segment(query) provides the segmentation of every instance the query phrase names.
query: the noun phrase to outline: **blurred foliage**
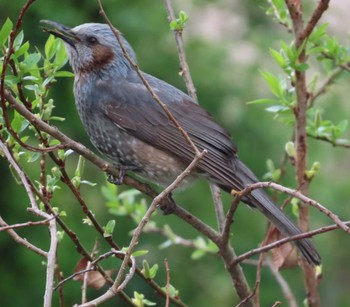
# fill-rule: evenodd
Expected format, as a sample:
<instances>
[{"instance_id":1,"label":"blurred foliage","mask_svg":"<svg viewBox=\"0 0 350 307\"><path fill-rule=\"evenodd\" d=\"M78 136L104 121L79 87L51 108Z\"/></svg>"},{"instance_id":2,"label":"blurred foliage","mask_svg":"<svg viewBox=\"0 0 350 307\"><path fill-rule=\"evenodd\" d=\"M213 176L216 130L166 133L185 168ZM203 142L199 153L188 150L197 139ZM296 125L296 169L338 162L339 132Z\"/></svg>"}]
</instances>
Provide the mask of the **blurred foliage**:
<instances>
[{"instance_id":1,"label":"blurred foliage","mask_svg":"<svg viewBox=\"0 0 350 307\"><path fill-rule=\"evenodd\" d=\"M337 69L349 61L347 42L340 43L327 32L344 31L325 24L320 26L307 43L307 50L312 67L300 65L296 60L299 51L290 44L291 36L264 13L268 5L263 1L216 1L179 1L174 1L178 11L185 10L175 27L183 27L188 59L201 105L210 111L231 133L240 150L240 157L261 177L280 180L280 163L285 151L293 158L293 144L290 140L295 94L288 86L293 79L292 69L306 70L314 77L310 79L310 93L314 93L333 73L335 83L327 87L310 109L308 115L308 135L328 141L309 140L309 175L314 179L309 190L311 196L341 216L350 216L349 195L349 150L329 145L345 144L350 136L347 121L350 110L347 102L348 74ZM19 77L7 76L5 85L16 91L16 82L24 78L26 92L40 118L48 120L69 136L91 147L76 113L72 91L72 80L61 43L40 30L39 20L47 19L73 26L87 22L103 22L96 1L65 0L61 2L37 0L25 16L22 33L17 38L14 61L21 68ZM164 259L168 258L173 293L191 306L207 306L210 301L226 307L237 301L228 274L216 255L217 251L213 244L198 236L197 232L173 216L157 214L148 225L136 250L143 254L136 259L146 274L164 286L166 281ZM178 74L179 68L175 44L166 19L166 12L161 2L149 0L137 1L106 0L102 2L111 20L119 28L134 47L142 69L184 90L183 79ZM133 229L142 217L150 201L136 191L106 184L105 175L70 151L60 151L59 156L65 163L75 186L79 187L89 207L105 227L105 236L112 236L122 246L127 246ZM41 305L44 288L45 266L40 270L41 258L17 244L5 233L0 234L0 273L3 281L0 292L2 306L16 306ZM314 238L323 259L325 277L320 287L323 305L344 305L350 300L346 282L350 273L348 267L348 237L339 230ZM86 246L92 249L97 235L66 186L58 184L60 173L53 163L48 162L47 187L49 192L54 192L53 204ZM0 159L1 215L9 224L32 218L24 209L28 204L27 195L14 179L4 159ZM266 230L266 221L261 215L241 206L235 216L232 240L238 254L257 246ZM215 228L215 218L208 187L205 182L198 182L188 189L175 194L176 200ZM7 17L14 21L25 1L0 1L0 45L4 45L11 25ZM60 267L66 276L71 274L80 257L69 240L64 235L60 242L58 256ZM135 303L149 305L153 302L162 302L140 278L135 277L126 291ZM285 302L281 291L269 272L263 268L261 290L261 306L272 305L276 299ZM42 235L42 225L18 230L19 235L46 249L50 238ZM305 296L300 270L291 270L283 273L300 303ZM26 171L35 179L40 172L39 155L19 149L17 158L27 162ZM11 118L12 127L25 141L35 135L35 131L27 131L28 123L14 112ZM79 296L81 284L70 280L65 286L66 306L74 304ZM328 224L328 219L312 209L311 227L315 228ZM293 168L287 165L287 173L282 182L285 186L295 186ZM255 279L255 267L245 264L244 268L251 285ZM104 289L88 291L91 298L103 293ZM122 304L117 297L103 306ZM107 244L101 241L99 251L109 250ZM103 265L110 268L116 263L108 259ZM5 135L11 145L18 146L10 136ZM25 289L25 295L18 295L20 289ZM247 100L259 105L246 105ZM229 196L224 196L225 203L229 203ZM144 249L151 251L143 256ZM185 241L188 247L180 246ZM285 17L281 11L282 23Z\"/></svg>"}]
</instances>

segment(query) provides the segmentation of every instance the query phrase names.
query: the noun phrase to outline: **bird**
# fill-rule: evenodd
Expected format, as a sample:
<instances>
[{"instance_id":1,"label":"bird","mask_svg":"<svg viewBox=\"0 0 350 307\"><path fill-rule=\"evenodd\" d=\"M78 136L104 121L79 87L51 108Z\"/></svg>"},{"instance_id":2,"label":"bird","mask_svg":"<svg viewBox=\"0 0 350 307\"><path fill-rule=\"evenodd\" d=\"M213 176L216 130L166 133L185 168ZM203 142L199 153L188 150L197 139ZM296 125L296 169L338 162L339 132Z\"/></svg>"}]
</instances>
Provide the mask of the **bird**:
<instances>
[{"instance_id":1,"label":"bird","mask_svg":"<svg viewBox=\"0 0 350 307\"><path fill-rule=\"evenodd\" d=\"M160 186L167 187L193 161L195 154L192 148L172 121L152 96L131 64L123 53L122 45L133 62L137 63L136 54L126 39L120 34L121 44L117 40L114 32L108 24L94 23L85 23L72 28L54 21L42 20L45 31L61 39L67 51L69 62L74 73L74 96L77 109L84 127L93 145L103 154L112 160L120 168L120 176L116 183L121 183L126 172L130 171ZM184 186L188 185L200 176L227 192L240 191L250 185L259 181L252 171L238 158L237 149L228 132L205 110L201 107L187 94L166 82L142 71L142 75L159 98L167 107L178 123L188 134L192 141L201 152L204 148L207 152L184 182ZM242 197L242 201L251 207L258 209L284 236L291 236L303 233L272 200L263 189L256 189ZM301 239L294 242L306 260L312 265L319 265L322 259L310 239Z\"/></svg>"}]
</instances>

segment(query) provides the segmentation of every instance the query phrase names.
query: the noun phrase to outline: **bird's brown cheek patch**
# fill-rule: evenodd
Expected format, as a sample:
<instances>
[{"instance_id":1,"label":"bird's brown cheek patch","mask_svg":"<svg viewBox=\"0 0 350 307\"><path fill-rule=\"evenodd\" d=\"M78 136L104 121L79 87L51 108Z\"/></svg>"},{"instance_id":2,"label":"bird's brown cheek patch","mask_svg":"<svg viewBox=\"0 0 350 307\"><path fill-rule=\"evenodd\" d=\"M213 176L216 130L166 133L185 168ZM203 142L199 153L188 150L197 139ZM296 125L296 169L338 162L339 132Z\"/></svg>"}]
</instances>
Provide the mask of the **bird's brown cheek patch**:
<instances>
[{"instance_id":1,"label":"bird's brown cheek patch","mask_svg":"<svg viewBox=\"0 0 350 307\"><path fill-rule=\"evenodd\" d=\"M115 56L115 55L111 48L106 46L101 45L97 45L92 48L93 53L93 69L99 69L104 68L104 67L112 62Z\"/></svg>"}]
</instances>

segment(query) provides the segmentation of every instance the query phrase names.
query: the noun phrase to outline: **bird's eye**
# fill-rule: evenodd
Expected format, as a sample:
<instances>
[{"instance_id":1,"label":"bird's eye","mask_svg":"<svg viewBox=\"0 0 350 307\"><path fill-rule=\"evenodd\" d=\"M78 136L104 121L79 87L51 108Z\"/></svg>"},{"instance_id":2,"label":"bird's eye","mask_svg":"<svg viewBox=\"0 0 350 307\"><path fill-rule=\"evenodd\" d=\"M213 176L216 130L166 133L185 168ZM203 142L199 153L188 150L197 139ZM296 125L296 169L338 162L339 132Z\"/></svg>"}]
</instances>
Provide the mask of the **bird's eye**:
<instances>
[{"instance_id":1,"label":"bird's eye","mask_svg":"<svg viewBox=\"0 0 350 307\"><path fill-rule=\"evenodd\" d=\"M98 42L97 38L94 36L88 36L87 39L88 43L93 44L97 44Z\"/></svg>"}]
</instances>

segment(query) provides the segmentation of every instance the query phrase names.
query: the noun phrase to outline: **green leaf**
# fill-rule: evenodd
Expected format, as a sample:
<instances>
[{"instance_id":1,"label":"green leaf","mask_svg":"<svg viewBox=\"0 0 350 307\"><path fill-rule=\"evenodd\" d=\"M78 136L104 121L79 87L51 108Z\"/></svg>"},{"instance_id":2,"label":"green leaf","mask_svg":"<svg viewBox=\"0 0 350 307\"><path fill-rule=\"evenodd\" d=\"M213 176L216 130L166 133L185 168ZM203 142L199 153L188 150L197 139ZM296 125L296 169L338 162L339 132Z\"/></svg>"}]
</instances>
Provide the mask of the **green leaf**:
<instances>
[{"instance_id":1,"label":"green leaf","mask_svg":"<svg viewBox=\"0 0 350 307\"><path fill-rule=\"evenodd\" d=\"M281 105L275 105L265 108L265 110L272 113L276 113L290 109L288 107Z\"/></svg>"},{"instance_id":2,"label":"green leaf","mask_svg":"<svg viewBox=\"0 0 350 307\"><path fill-rule=\"evenodd\" d=\"M40 156L41 158L41 153L39 152L32 152L28 153L29 157L28 156L27 162L30 163L37 161L39 158Z\"/></svg>"},{"instance_id":3,"label":"green leaf","mask_svg":"<svg viewBox=\"0 0 350 307\"><path fill-rule=\"evenodd\" d=\"M274 99L270 99L266 98L267 99L262 98L264 99L260 99L249 101L248 100L247 104L264 104L275 103L278 101Z\"/></svg>"},{"instance_id":4,"label":"green leaf","mask_svg":"<svg viewBox=\"0 0 350 307\"><path fill-rule=\"evenodd\" d=\"M55 39L54 35L49 35L49 37L46 42L44 51L45 53L46 59L50 60L54 55L56 50L55 49L54 42L55 44Z\"/></svg>"},{"instance_id":5,"label":"green leaf","mask_svg":"<svg viewBox=\"0 0 350 307\"><path fill-rule=\"evenodd\" d=\"M14 50L18 50L22 44L23 43L24 35L23 31L20 31L17 35L15 39L13 44Z\"/></svg>"},{"instance_id":6,"label":"green leaf","mask_svg":"<svg viewBox=\"0 0 350 307\"><path fill-rule=\"evenodd\" d=\"M31 68L39 62L41 58L41 54L39 53L32 53L34 54L30 54L24 59L25 60L21 63L25 65L27 69L29 69Z\"/></svg>"},{"instance_id":7,"label":"green leaf","mask_svg":"<svg viewBox=\"0 0 350 307\"><path fill-rule=\"evenodd\" d=\"M3 45L7 40L11 32L13 25L12 21L8 18L7 18L0 31L0 45Z\"/></svg>"},{"instance_id":8,"label":"green leaf","mask_svg":"<svg viewBox=\"0 0 350 307\"><path fill-rule=\"evenodd\" d=\"M169 291L169 296L171 297L175 297L179 295L179 291L173 286L170 284L167 290L167 287L162 287L162 290L165 292Z\"/></svg>"},{"instance_id":9,"label":"green leaf","mask_svg":"<svg viewBox=\"0 0 350 307\"><path fill-rule=\"evenodd\" d=\"M103 236L105 237L109 237L112 236L115 226L116 223L115 220L110 220L104 228L104 232Z\"/></svg>"},{"instance_id":10,"label":"green leaf","mask_svg":"<svg viewBox=\"0 0 350 307\"><path fill-rule=\"evenodd\" d=\"M287 63L284 57L277 51L271 48L270 49L270 53L280 67L283 69L287 66Z\"/></svg>"},{"instance_id":11,"label":"green leaf","mask_svg":"<svg viewBox=\"0 0 350 307\"><path fill-rule=\"evenodd\" d=\"M326 35L326 31L328 27L329 24L328 23L324 23L320 25L320 26L313 30L311 34L308 39L310 43L311 42L317 44L318 44L321 39Z\"/></svg>"},{"instance_id":12,"label":"green leaf","mask_svg":"<svg viewBox=\"0 0 350 307\"><path fill-rule=\"evenodd\" d=\"M29 42L28 41L26 42L19 48L18 49L14 54L16 58L17 58L27 52L30 46Z\"/></svg>"},{"instance_id":13,"label":"green leaf","mask_svg":"<svg viewBox=\"0 0 350 307\"><path fill-rule=\"evenodd\" d=\"M75 172L75 176L80 177L83 175L83 172L85 164L85 158L84 160L83 156L79 156L78 162Z\"/></svg>"},{"instance_id":14,"label":"green leaf","mask_svg":"<svg viewBox=\"0 0 350 307\"><path fill-rule=\"evenodd\" d=\"M66 71L59 71L55 73L54 76L57 77L74 77L74 74L72 72Z\"/></svg>"},{"instance_id":15,"label":"green leaf","mask_svg":"<svg viewBox=\"0 0 350 307\"><path fill-rule=\"evenodd\" d=\"M346 130L348 125L348 120L342 120L342 121L338 123L337 128L339 132L339 134L343 134Z\"/></svg>"},{"instance_id":16,"label":"green leaf","mask_svg":"<svg viewBox=\"0 0 350 307\"><path fill-rule=\"evenodd\" d=\"M269 86L271 91L275 96L280 98L283 97L284 92L281 85L280 80L275 76L269 72L267 71L261 71L261 73L264 79L265 79Z\"/></svg>"},{"instance_id":17,"label":"green leaf","mask_svg":"<svg viewBox=\"0 0 350 307\"><path fill-rule=\"evenodd\" d=\"M134 257L137 257L145 255L149 253L149 251L147 250L138 250L140 251L136 251L132 253L133 258Z\"/></svg>"},{"instance_id":18,"label":"green leaf","mask_svg":"<svg viewBox=\"0 0 350 307\"><path fill-rule=\"evenodd\" d=\"M204 255L205 257L206 252L203 250L195 250L191 255L191 259L196 260L197 260L203 257Z\"/></svg>"},{"instance_id":19,"label":"green leaf","mask_svg":"<svg viewBox=\"0 0 350 307\"><path fill-rule=\"evenodd\" d=\"M57 69L59 69L67 63L68 59L67 53L65 48L64 45L60 39L57 44L57 49L54 63L57 65Z\"/></svg>"}]
</instances>

